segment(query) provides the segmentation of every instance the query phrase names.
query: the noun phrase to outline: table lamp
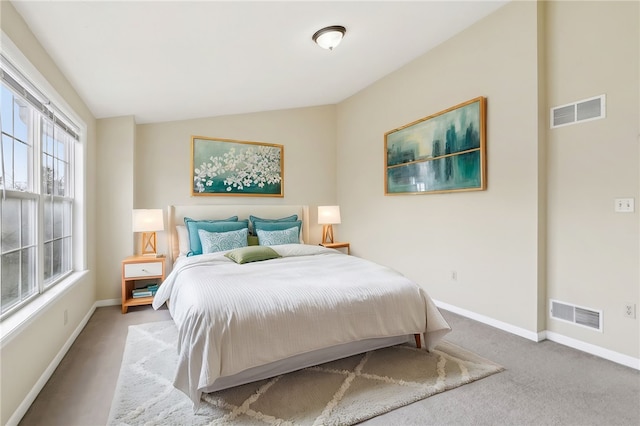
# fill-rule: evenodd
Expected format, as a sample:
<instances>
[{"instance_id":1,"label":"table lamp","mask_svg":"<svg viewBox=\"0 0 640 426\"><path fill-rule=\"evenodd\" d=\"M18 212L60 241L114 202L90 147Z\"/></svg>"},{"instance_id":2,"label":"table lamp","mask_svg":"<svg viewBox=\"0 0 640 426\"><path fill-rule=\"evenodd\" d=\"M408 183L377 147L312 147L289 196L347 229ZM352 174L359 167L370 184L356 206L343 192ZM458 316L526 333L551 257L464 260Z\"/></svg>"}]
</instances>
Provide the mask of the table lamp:
<instances>
[{"instance_id":1,"label":"table lamp","mask_svg":"<svg viewBox=\"0 0 640 426\"><path fill-rule=\"evenodd\" d=\"M164 231L164 226L163 213L161 209L133 209L133 232L142 232L142 256L157 256L157 240L156 231Z\"/></svg>"},{"instance_id":2,"label":"table lamp","mask_svg":"<svg viewBox=\"0 0 640 426\"><path fill-rule=\"evenodd\" d=\"M333 230L332 225L341 223L340 212L340 206L318 206L318 224L323 224L322 239L322 244L334 242Z\"/></svg>"}]
</instances>

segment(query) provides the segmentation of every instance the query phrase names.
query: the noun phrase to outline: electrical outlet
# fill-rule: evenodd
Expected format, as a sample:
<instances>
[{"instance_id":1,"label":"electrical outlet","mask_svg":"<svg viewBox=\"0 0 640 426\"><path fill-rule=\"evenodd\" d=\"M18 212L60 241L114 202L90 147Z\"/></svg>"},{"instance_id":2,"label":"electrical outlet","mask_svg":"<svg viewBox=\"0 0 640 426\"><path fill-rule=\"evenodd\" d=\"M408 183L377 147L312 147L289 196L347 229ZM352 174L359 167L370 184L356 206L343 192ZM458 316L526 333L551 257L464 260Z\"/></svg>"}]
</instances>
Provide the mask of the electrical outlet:
<instances>
[{"instance_id":1,"label":"electrical outlet","mask_svg":"<svg viewBox=\"0 0 640 426\"><path fill-rule=\"evenodd\" d=\"M457 282L458 280L458 274L456 270L451 270L449 276L451 282Z\"/></svg>"},{"instance_id":2,"label":"electrical outlet","mask_svg":"<svg viewBox=\"0 0 640 426\"><path fill-rule=\"evenodd\" d=\"M635 319L636 317L636 305L632 303L626 303L624 306L624 310L623 312L625 317Z\"/></svg>"}]
</instances>

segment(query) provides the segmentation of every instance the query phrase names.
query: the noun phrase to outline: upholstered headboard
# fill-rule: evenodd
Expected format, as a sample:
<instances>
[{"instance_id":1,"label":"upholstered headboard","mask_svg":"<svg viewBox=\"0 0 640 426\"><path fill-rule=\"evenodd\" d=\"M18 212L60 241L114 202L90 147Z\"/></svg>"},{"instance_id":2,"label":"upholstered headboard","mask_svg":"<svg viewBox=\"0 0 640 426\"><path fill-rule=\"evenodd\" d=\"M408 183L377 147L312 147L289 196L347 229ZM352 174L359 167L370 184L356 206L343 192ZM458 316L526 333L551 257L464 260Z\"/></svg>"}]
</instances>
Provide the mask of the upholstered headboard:
<instances>
[{"instance_id":1,"label":"upholstered headboard","mask_svg":"<svg viewBox=\"0 0 640 426\"><path fill-rule=\"evenodd\" d=\"M236 215L241 219L248 219L251 214L262 218L270 218L274 219L297 214L302 223L302 238L305 243L309 243L309 211L308 206L298 205L181 205L170 205L168 208L168 229L170 237L169 246L169 255L172 265L179 253L179 244L176 229L176 225L183 225L185 216L198 220L213 219L222 219Z\"/></svg>"}]
</instances>

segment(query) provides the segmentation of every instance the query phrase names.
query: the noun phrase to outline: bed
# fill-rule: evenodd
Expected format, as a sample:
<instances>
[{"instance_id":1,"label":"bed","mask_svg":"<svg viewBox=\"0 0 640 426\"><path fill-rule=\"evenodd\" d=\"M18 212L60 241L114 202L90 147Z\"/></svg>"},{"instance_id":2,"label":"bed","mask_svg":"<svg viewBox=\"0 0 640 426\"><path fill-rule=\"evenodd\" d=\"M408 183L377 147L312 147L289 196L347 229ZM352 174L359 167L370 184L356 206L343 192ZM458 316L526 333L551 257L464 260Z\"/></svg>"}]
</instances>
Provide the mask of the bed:
<instances>
[{"instance_id":1,"label":"bed","mask_svg":"<svg viewBox=\"0 0 640 426\"><path fill-rule=\"evenodd\" d=\"M417 336L423 336L426 349L432 349L450 328L424 290L394 270L372 262L331 249L309 244L309 214L307 206L265 205L199 205L195 206L168 206L169 227L172 231L170 257L174 266L154 298L153 307L157 309L166 303L178 329L179 338L178 347L179 356L174 385L191 398L197 410L201 395L364 352L411 341ZM180 228L185 220L232 220L237 216L238 221L249 218L258 218L268 223L250 225L264 242L287 233L288 239L274 241L284 243L265 247L218 249L225 246L208 246L207 233L200 230L202 253L186 256L187 243ZM300 222L293 242L293 231L282 224Z\"/></svg>"}]
</instances>

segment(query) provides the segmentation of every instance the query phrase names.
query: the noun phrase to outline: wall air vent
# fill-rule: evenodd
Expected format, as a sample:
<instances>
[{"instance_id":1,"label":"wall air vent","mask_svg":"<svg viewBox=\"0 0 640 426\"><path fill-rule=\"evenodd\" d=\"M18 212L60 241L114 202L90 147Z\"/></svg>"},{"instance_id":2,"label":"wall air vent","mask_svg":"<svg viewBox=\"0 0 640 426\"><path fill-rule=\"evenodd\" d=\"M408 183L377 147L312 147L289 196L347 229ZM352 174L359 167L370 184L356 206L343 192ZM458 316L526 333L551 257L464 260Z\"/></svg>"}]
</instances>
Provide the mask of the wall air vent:
<instances>
[{"instance_id":1,"label":"wall air vent","mask_svg":"<svg viewBox=\"0 0 640 426\"><path fill-rule=\"evenodd\" d=\"M550 317L562 321L571 323L595 330L602 331L602 311L578 306L551 299L550 302Z\"/></svg>"},{"instance_id":2,"label":"wall air vent","mask_svg":"<svg viewBox=\"0 0 640 426\"><path fill-rule=\"evenodd\" d=\"M605 118L605 95L599 96L556 107L551 108L550 122L552 128L560 127L577 123Z\"/></svg>"}]
</instances>

